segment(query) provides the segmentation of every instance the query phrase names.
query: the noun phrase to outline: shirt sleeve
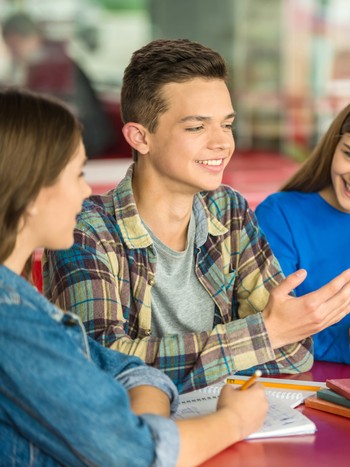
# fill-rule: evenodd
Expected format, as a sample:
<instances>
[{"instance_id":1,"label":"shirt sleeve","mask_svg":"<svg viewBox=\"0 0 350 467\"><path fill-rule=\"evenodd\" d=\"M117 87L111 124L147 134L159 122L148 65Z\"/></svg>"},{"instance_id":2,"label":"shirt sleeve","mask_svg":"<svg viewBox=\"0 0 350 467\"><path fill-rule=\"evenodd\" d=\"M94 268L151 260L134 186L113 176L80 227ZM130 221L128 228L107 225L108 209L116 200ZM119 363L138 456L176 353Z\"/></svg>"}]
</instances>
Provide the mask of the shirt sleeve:
<instances>
[{"instance_id":1,"label":"shirt sleeve","mask_svg":"<svg viewBox=\"0 0 350 467\"><path fill-rule=\"evenodd\" d=\"M238 239L231 244L230 251L239 252L239 254L233 255L232 266L237 275L233 292L236 296L231 300L237 302L237 314L240 319L232 321L225 326L229 333L228 339L234 342L235 348L234 356L235 370L241 374L250 374L257 369L262 370L263 374L290 374L308 371L313 363L313 343L310 337L277 349L272 348L261 312L263 311L268 301L272 289L279 285L284 278L280 265L272 251L264 233L261 228L254 213L249 207L246 201L241 198L238 202L241 206L237 213L234 209L229 216L232 220L235 216L239 220L235 228L231 227L231 237L237 235Z\"/></svg>"},{"instance_id":2,"label":"shirt sleeve","mask_svg":"<svg viewBox=\"0 0 350 467\"><path fill-rule=\"evenodd\" d=\"M127 391L123 384L131 387L150 382L145 365L137 359L130 358L132 365L128 365L128 357L115 352L113 357L120 372L111 377L111 372L102 369L83 352L72 335L73 330L62 330L63 324L55 321L45 312L29 310L27 306L20 305L2 305L1 310L0 349L2 357L0 363L0 412L1 418L6 417L6 422L15 427L18 433L54 459L61 465L119 466L124 465L147 466L152 465L167 466L176 464L179 446L179 437L176 424L170 419L155 415L136 416L131 410ZM166 385L166 378L153 370L153 385L158 385L156 380L159 376L160 388ZM110 370L112 365L112 359L108 359ZM107 358L100 356L100 363Z\"/></svg>"},{"instance_id":3,"label":"shirt sleeve","mask_svg":"<svg viewBox=\"0 0 350 467\"><path fill-rule=\"evenodd\" d=\"M76 231L76 242L72 248L64 251L46 252L43 273L45 293L50 300L64 309L78 313L85 325L88 334L97 339L104 345L127 354L139 356L148 364L164 371L172 380L180 392L185 392L203 387L220 380L229 374L248 369L252 372L259 364L264 373L275 374L283 373L290 374L309 370L313 363L311 338L274 351L270 343L261 312L266 304L269 293L266 283L273 287L278 284L274 264L261 253L261 242L266 243L265 238L261 239L259 229L255 225L249 228L250 236L243 234L247 245L246 256L249 260L244 274L250 281L258 278L253 291L244 290L246 283L241 284L239 301L248 303L253 315L231 320L224 324L219 324L209 331L169 335L160 338L150 335L131 335L127 332L130 326L128 314L129 310L122 304L121 293L131 296L130 284L123 282L123 277L119 278L120 289L116 285L116 272L118 268L118 252L109 245L104 238L102 242L97 230L85 226L83 230ZM145 287L144 278L132 278L136 289Z\"/></svg>"},{"instance_id":4,"label":"shirt sleeve","mask_svg":"<svg viewBox=\"0 0 350 467\"><path fill-rule=\"evenodd\" d=\"M166 374L153 367L148 366L139 358L117 352L102 346L97 342L90 338L88 338L89 347L92 359L97 365L100 368L121 383L127 391L139 385L149 385L157 388L167 394L171 404L171 414L176 412L179 402L178 392L174 384Z\"/></svg>"}]
</instances>

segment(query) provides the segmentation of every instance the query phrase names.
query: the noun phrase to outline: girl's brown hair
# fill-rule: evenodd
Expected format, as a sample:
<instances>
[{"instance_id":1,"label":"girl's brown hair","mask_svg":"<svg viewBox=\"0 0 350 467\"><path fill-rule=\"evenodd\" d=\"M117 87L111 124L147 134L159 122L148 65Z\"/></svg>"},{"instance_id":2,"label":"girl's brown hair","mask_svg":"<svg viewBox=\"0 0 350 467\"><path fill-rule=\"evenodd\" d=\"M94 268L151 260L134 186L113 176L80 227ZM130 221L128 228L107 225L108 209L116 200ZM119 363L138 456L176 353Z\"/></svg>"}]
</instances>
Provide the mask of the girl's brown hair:
<instances>
[{"instance_id":1,"label":"girl's brown hair","mask_svg":"<svg viewBox=\"0 0 350 467\"><path fill-rule=\"evenodd\" d=\"M77 150L81 137L81 125L74 115L62 104L55 100L22 90L14 89L0 90L0 263L4 262L14 249L19 226L25 215L28 204L37 197L41 188L53 184Z\"/></svg>"},{"instance_id":2,"label":"girl's brown hair","mask_svg":"<svg viewBox=\"0 0 350 467\"><path fill-rule=\"evenodd\" d=\"M350 133L350 103L338 114L323 137L313 151L309 157L302 165L298 171L280 188L280 191L318 192L331 184L331 165L336 148L342 136L346 133Z\"/></svg>"}]
</instances>

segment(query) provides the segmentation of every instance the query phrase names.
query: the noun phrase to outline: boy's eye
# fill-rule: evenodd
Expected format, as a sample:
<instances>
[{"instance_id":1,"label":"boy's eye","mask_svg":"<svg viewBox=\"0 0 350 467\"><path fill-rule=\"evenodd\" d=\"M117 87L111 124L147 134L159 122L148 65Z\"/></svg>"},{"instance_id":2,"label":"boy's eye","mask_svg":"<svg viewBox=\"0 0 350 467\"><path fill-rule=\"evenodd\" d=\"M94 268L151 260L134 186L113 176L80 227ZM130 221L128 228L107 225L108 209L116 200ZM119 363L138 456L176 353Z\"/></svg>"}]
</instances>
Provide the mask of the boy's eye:
<instances>
[{"instance_id":1,"label":"boy's eye","mask_svg":"<svg viewBox=\"0 0 350 467\"><path fill-rule=\"evenodd\" d=\"M204 128L202 127L204 126L198 126L196 127L190 127L186 128L186 131L193 132L199 131Z\"/></svg>"}]
</instances>

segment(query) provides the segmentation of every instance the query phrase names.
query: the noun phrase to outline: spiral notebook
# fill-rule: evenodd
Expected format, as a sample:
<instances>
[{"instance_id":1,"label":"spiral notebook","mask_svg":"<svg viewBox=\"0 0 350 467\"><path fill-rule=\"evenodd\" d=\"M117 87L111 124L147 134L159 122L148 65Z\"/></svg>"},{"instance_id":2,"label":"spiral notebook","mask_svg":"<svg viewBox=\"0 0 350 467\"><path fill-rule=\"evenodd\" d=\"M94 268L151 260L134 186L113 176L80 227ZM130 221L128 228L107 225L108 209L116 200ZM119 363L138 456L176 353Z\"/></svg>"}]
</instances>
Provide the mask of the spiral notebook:
<instances>
[{"instance_id":1,"label":"spiral notebook","mask_svg":"<svg viewBox=\"0 0 350 467\"><path fill-rule=\"evenodd\" d=\"M311 434L316 432L316 427L314 423L300 412L293 407L300 404L304 399L310 395L310 390L307 395L301 391L275 390L266 390L269 406L268 412L263 425L258 431L253 433L246 438L249 439L277 437L306 434ZM182 395L180 395L180 402L179 407L174 417L176 419L183 419L190 418L215 412L218 397L222 388L223 384L214 385Z\"/></svg>"}]
</instances>

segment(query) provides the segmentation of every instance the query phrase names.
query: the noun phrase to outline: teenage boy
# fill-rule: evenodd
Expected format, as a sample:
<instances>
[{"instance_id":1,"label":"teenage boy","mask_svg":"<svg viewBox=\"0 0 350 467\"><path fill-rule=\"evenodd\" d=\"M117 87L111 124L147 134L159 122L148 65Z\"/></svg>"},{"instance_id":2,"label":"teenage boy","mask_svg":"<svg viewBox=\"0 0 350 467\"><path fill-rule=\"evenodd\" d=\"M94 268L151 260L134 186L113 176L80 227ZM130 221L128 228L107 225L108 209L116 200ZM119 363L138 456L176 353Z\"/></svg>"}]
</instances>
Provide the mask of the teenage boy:
<instances>
[{"instance_id":1,"label":"teenage boy","mask_svg":"<svg viewBox=\"0 0 350 467\"><path fill-rule=\"evenodd\" d=\"M44 291L50 300L79 314L89 334L105 346L141 357L144 361L165 371L183 392L210 384L231 373L244 370L251 372L258 366L267 374L292 373L309 370L313 363L311 335L342 318L346 314L350 299L344 286L347 281L345 273L315 293L297 298L289 293L306 278L306 271L301 270L284 279L279 266L245 199L230 187L221 185L223 172L235 149L232 128L235 116L227 86L227 70L221 55L203 45L186 40L156 40L135 52L124 74L121 96L124 136L132 148L135 161L117 187L105 195L91 197L84 205L75 233L75 245L68 251L48 252L44 265Z\"/></svg>"}]
</instances>

